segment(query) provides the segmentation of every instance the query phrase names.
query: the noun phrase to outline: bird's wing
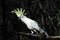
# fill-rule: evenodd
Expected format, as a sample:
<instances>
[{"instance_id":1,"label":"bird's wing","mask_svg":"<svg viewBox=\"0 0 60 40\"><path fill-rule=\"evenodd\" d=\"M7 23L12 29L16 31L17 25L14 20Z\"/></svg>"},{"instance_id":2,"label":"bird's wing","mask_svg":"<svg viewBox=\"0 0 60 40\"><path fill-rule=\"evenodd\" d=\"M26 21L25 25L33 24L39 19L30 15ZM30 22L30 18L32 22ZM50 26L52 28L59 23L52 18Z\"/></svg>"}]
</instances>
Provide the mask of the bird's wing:
<instances>
[{"instance_id":1,"label":"bird's wing","mask_svg":"<svg viewBox=\"0 0 60 40\"><path fill-rule=\"evenodd\" d=\"M33 21L30 23L32 27L33 28L39 31L40 28L39 27L37 22Z\"/></svg>"}]
</instances>

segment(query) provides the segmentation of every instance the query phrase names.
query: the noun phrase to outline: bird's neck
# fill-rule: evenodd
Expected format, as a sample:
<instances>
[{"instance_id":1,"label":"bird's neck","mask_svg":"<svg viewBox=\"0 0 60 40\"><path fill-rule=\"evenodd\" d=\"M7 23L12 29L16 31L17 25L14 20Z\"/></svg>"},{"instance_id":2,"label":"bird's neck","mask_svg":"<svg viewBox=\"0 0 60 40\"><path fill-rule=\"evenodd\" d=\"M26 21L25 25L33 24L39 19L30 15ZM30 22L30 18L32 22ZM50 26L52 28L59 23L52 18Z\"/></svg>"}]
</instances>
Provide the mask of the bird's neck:
<instances>
[{"instance_id":1,"label":"bird's neck","mask_svg":"<svg viewBox=\"0 0 60 40\"><path fill-rule=\"evenodd\" d=\"M18 18L22 20L20 21L26 21L27 19L27 17L23 15L24 16Z\"/></svg>"},{"instance_id":2,"label":"bird's neck","mask_svg":"<svg viewBox=\"0 0 60 40\"><path fill-rule=\"evenodd\" d=\"M24 19L28 17L25 16L23 16L19 19Z\"/></svg>"}]
</instances>

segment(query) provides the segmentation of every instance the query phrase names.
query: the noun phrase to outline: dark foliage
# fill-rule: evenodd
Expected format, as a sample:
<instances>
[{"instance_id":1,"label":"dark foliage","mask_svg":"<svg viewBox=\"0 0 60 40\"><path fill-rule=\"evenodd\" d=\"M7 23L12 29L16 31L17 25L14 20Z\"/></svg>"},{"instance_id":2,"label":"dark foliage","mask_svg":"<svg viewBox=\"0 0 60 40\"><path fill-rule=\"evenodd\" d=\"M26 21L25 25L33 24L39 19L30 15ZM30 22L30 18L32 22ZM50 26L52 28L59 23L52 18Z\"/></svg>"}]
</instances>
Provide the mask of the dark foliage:
<instances>
[{"instance_id":1,"label":"dark foliage","mask_svg":"<svg viewBox=\"0 0 60 40\"><path fill-rule=\"evenodd\" d=\"M56 15L57 17L58 10L60 10L60 0L7 0L3 1L1 0L0 3L0 40L17 40L16 34L17 36L16 32L26 32L30 33L30 31L26 26L25 24L20 21L22 20L19 20L17 16L15 15L17 14L13 14L10 12L14 9L18 8L22 8L26 10L27 15L26 16L36 21L40 24L41 28L42 28L50 35L57 35L57 20ZM20 35L20 39L22 40L39 40L39 38L35 37L26 36ZM46 38L42 38L41 40L46 40L44 39ZM52 19L52 20L48 18L51 17ZM49 40L49 39L45 39L47 40ZM3 8L2 9L2 7L3 7ZM3 10L3 11L2 12L2 10ZM21 38L22 38L23 39L21 39Z\"/></svg>"}]
</instances>

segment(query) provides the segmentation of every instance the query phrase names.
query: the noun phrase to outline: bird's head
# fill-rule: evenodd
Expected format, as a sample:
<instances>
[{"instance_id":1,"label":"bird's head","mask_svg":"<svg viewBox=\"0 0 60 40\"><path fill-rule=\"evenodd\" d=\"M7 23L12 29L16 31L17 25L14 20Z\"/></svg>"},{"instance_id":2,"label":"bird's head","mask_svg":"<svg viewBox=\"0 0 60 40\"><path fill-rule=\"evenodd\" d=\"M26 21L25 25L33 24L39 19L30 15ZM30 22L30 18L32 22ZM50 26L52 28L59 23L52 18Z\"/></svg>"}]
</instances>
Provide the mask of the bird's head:
<instances>
[{"instance_id":1,"label":"bird's head","mask_svg":"<svg viewBox=\"0 0 60 40\"><path fill-rule=\"evenodd\" d=\"M10 12L14 13L19 17L23 17L24 15L25 9L24 11L21 7L19 11L18 7L16 11L16 9Z\"/></svg>"}]
</instances>

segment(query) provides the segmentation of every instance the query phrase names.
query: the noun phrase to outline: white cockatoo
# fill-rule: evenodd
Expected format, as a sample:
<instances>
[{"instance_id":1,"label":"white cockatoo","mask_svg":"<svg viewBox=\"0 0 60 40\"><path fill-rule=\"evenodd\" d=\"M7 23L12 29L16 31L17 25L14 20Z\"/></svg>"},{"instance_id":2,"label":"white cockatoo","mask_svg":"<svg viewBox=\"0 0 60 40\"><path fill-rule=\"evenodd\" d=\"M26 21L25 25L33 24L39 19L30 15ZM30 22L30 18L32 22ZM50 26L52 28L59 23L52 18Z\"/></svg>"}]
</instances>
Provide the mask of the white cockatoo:
<instances>
[{"instance_id":1,"label":"white cockatoo","mask_svg":"<svg viewBox=\"0 0 60 40\"><path fill-rule=\"evenodd\" d=\"M19 11L18 7L17 10L13 10L12 13L15 13L19 19L21 19L22 22L25 23L29 30L31 30L31 34L32 33L36 32L36 34L38 30L40 33L44 33L48 38L49 36L44 30L39 27L37 22L29 18L24 15L25 10L22 10L22 7Z\"/></svg>"}]
</instances>

